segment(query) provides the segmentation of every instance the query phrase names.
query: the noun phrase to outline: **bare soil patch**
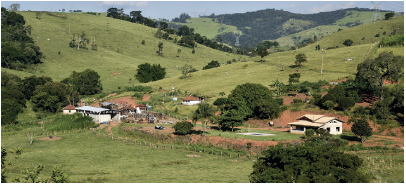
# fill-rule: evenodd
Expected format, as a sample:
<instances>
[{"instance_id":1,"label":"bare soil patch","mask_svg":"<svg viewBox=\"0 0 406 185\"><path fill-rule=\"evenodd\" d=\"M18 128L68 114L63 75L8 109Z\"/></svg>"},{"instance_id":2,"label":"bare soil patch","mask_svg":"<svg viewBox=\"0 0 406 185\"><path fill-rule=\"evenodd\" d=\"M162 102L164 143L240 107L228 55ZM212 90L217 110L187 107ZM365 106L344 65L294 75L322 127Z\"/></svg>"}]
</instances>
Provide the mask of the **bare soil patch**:
<instances>
[{"instance_id":1,"label":"bare soil patch","mask_svg":"<svg viewBox=\"0 0 406 185\"><path fill-rule=\"evenodd\" d=\"M109 135L113 135L112 131L111 130L112 128L120 124L118 123L120 122L110 122L107 129L106 130L107 134Z\"/></svg>"},{"instance_id":2,"label":"bare soil patch","mask_svg":"<svg viewBox=\"0 0 406 185\"><path fill-rule=\"evenodd\" d=\"M111 76L117 75L122 73L111 73Z\"/></svg>"},{"instance_id":3,"label":"bare soil patch","mask_svg":"<svg viewBox=\"0 0 406 185\"><path fill-rule=\"evenodd\" d=\"M144 95L142 101L148 101L150 99L151 95Z\"/></svg>"},{"instance_id":4,"label":"bare soil patch","mask_svg":"<svg viewBox=\"0 0 406 185\"><path fill-rule=\"evenodd\" d=\"M238 162L238 160L233 159L235 160L231 159L228 161L233 162Z\"/></svg>"},{"instance_id":5,"label":"bare soil patch","mask_svg":"<svg viewBox=\"0 0 406 185\"><path fill-rule=\"evenodd\" d=\"M309 99L313 96L306 96L306 95L302 93L299 93L294 96L286 96L280 97L284 99L284 105L287 105L293 103L293 99L302 99L300 100L305 101L306 98L310 98Z\"/></svg>"},{"instance_id":6,"label":"bare soil patch","mask_svg":"<svg viewBox=\"0 0 406 185\"><path fill-rule=\"evenodd\" d=\"M47 137L39 138L36 140L49 141L53 141L62 139L63 138L56 136L51 137L53 138Z\"/></svg>"}]
</instances>

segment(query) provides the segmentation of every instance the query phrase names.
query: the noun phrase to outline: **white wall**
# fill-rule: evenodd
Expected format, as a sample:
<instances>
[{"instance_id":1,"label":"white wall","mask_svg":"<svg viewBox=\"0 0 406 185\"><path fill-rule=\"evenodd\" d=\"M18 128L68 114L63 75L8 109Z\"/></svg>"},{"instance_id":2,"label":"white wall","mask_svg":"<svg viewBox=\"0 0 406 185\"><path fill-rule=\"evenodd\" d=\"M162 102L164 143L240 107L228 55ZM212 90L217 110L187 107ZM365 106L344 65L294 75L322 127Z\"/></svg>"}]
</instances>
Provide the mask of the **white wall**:
<instances>
[{"instance_id":1,"label":"white wall","mask_svg":"<svg viewBox=\"0 0 406 185\"><path fill-rule=\"evenodd\" d=\"M63 110L63 114L71 114L76 113L76 110ZM70 112L69 113L69 111L70 111Z\"/></svg>"},{"instance_id":2,"label":"white wall","mask_svg":"<svg viewBox=\"0 0 406 185\"><path fill-rule=\"evenodd\" d=\"M191 101L185 102L187 101L182 101L182 104L185 105L193 105L201 103L199 102L201 101Z\"/></svg>"},{"instance_id":3,"label":"white wall","mask_svg":"<svg viewBox=\"0 0 406 185\"><path fill-rule=\"evenodd\" d=\"M96 123L100 123L108 121L112 120L111 119L111 115L109 114L100 114L100 121L99 118L99 114L89 114L89 117L92 117L94 122Z\"/></svg>"},{"instance_id":4,"label":"white wall","mask_svg":"<svg viewBox=\"0 0 406 185\"><path fill-rule=\"evenodd\" d=\"M327 128L330 128L330 134L335 135L343 134L342 133L342 122L341 122L337 120L331 120L321 127L322 128L327 130ZM337 126L339 130L337 132Z\"/></svg>"}]
</instances>

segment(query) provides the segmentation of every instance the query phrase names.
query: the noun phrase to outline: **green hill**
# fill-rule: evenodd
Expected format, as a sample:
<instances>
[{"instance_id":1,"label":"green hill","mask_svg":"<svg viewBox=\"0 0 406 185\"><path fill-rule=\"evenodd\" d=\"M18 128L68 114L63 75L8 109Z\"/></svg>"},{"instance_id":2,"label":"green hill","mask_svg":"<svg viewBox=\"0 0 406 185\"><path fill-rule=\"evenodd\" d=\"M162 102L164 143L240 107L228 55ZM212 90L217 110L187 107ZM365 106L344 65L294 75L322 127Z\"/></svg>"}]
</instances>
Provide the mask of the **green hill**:
<instances>
[{"instance_id":1,"label":"green hill","mask_svg":"<svg viewBox=\"0 0 406 185\"><path fill-rule=\"evenodd\" d=\"M192 48L183 47L176 44L171 40L166 40L155 38L156 29L137 24L106 17L86 14L75 13L71 14L67 13L59 13L68 17L66 19L42 14L41 19L36 19L35 12L17 12L23 15L26 21L26 25L31 25L33 29L31 36L47 58L42 60L43 64L38 65L35 70L27 70L24 72L19 72L2 68L2 70L21 76L28 76L34 74L38 76L42 75L52 77L56 82L68 77L74 71L82 71L88 68L92 68L99 73L104 89L108 91L115 90L120 86L124 86L132 84L140 84L134 78L136 71L138 65L147 62L153 64L160 64L167 69L167 78L181 75L180 67L188 63L199 70L208 63L213 60L224 62L234 59L238 60L241 56L223 52L199 45L195 48L196 53L192 55ZM84 31L89 38L94 35L98 46L98 51L73 48L69 48L69 43L72 39L72 35L81 33ZM159 41L163 42L163 56L159 57L156 53ZM181 49L180 57L176 57L178 49ZM145 40L146 44L142 46L141 41ZM111 73L121 73L113 76L112 77Z\"/></svg>"}]
</instances>

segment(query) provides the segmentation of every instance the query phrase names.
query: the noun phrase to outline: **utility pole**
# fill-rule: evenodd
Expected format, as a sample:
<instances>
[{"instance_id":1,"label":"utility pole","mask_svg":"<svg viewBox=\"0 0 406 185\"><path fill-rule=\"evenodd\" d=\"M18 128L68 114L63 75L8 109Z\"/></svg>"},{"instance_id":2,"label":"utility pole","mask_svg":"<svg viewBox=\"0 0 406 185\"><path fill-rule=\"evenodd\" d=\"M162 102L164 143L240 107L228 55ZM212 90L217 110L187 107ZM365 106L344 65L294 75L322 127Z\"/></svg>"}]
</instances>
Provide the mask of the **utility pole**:
<instances>
[{"instance_id":1,"label":"utility pole","mask_svg":"<svg viewBox=\"0 0 406 185\"><path fill-rule=\"evenodd\" d=\"M322 62L321 69L321 73L322 75L323 65L323 54L324 52L322 48Z\"/></svg>"}]
</instances>

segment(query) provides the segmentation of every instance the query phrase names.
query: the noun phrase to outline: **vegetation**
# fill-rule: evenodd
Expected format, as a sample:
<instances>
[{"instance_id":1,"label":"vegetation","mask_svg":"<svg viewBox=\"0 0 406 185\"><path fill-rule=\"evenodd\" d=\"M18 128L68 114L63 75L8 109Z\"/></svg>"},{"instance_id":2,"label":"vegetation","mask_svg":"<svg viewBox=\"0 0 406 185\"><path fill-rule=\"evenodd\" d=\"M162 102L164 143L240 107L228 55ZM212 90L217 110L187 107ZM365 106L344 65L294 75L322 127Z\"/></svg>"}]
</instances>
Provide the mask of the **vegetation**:
<instances>
[{"instance_id":1,"label":"vegetation","mask_svg":"<svg viewBox=\"0 0 406 185\"><path fill-rule=\"evenodd\" d=\"M351 46L353 43L354 42L350 39L346 39L343 44L347 46Z\"/></svg>"},{"instance_id":2,"label":"vegetation","mask_svg":"<svg viewBox=\"0 0 406 185\"><path fill-rule=\"evenodd\" d=\"M193 124L187 121L180 121L182 122L177 122L173 127L175 130L175 132L181 135L185 135L190 133L192 128L194 127Z\"/></svg>"},{"instance_id":3,"label":"vegetation","mask_svg":"<svg viewBox=\"0 0 406 185\"><path fill-rule=\"evenodd\" d=\"M366 119L363 118L359 119L351 118L349 121L349 123L354 123L351 128L351 131L356 135L361 137L361 142L363 143L366 139L367 137L372 136L372 129Z\"/></svg>"},{"instance_id":4,"label":"vegetation","mask_svg":"<svg viewBox=\"0 0 406 185\"><path fill-rule=\"evenodd\" d=\"M82 95L93 95L101 92L103 89L100 78L99 74L95 71L91 69L86 69L85 71L81 72L77 72L73 71L71 75L67 78L61 81L61 83L63 83L67 85L72 87L75 91L77 91Z\"/></svg>"},{"instance_id":5,"label":"vegetation","mask_svg":"<svg viewBox=\"0 0 406 185\"><path fill-rule=\"evenodd\" d=\"M220 63L217 61L212 60L212 61L205 66L204 65L203 70L209 69L217 67L220 67Z\"/></svg>"},{"instance_id":6,"label":"vegetation","mask_svg":"<svg viewBox=\"0 0 406 185\"><path fill-rule=\"evenodd\" d=\"M296 58L295 63L297 65L301 66L302 64L303 63L307 61L306 59L306 55L302 53L298 53L300 54L297 54L295 58Z\"/></svg>"},{"instance_id":7,"label":"vegetation","mask_svg":"<svg viewBox=\"0 0 406 185\"><path fill-rule=\"evenodd\" d=\"M269 183L315 183L362 182L370 182L371 178L368 174L363 173L358 169L363 165L363 160L356 156L344 153L337 150L332 147L328 147L322 146L318 147L302 146L284 147L280 146L271 147L262 153L263 157L260 157L258 161L253 165L254 170L250 176L250 182Z\"/></svg>"},{"instance_id":8,"label":"vegetation","mask_svg":"<svg viewBox=\"0 0 406 185\"><path fill-rule=\"evenodd\" d=\"M166 74L166 69L159 64L154 64L152 65L148 63L146 63L138 66L137 73L134 77L139 81L143 83L147 83L147 82L159 80L164 78Z\"/></svg>"}]
</instances>

